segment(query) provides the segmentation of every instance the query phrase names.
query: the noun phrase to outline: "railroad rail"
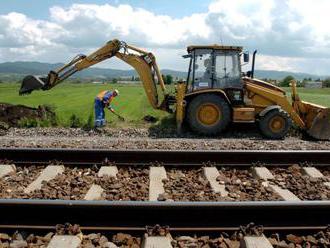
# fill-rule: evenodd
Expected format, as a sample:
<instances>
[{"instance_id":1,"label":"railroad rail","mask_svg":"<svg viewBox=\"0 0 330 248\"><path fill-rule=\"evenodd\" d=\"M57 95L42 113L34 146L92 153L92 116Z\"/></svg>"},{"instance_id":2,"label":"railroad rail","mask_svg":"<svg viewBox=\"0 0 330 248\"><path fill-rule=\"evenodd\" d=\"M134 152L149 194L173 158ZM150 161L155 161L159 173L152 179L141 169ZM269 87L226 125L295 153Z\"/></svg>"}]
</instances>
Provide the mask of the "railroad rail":
<instances>
[{"instance_id":1,"label":"railroad rail","mask_svg":"<svg viewBox=\"0 0 330 248\"><path fill-rule=\"evenodd\" d=\"M172 231L190 231L194 230L205 231L217 231L236 230L240 225L252 222L263 226L268 230L312 230L325 229L330 222L329 210L330 206L330 201L296 202L195 202L133 202L87 201L41 200L27 200L8 199L0 201L0 209L1 213L0 228L39 228L52 229L57 223L79 223L82 228L93 230L144 230L147 225L159 224L165 226L169 226Z\"/></svg>"},{"instance_id":2,"label":"railroad rail","mask_svg":"<svg viewBox=\"0 0 330 248\"><path fill-rule=\"evenodd\" d=\"M330 150L299 151L295 150L278 150L274 151L246 150L201 151L196 150L192 151L172 150L129 150L75 149L56 149L52 148L46 149L24 148L0 148L0 159L6 159L11 160L16 164L38 164L47 162L51 160L58 160L65 164L80 165L100 164L106 159L114 162L119 165L139 165L157 161L161 162L165 165L179 166L184 165L195 166L199 166L204 162L210 161L217 165L236 166L251 166L252 163L261 162L269 166L289 165L306 162L315 165L321 166L330 164Z\"/></svg>"}]
</instances>

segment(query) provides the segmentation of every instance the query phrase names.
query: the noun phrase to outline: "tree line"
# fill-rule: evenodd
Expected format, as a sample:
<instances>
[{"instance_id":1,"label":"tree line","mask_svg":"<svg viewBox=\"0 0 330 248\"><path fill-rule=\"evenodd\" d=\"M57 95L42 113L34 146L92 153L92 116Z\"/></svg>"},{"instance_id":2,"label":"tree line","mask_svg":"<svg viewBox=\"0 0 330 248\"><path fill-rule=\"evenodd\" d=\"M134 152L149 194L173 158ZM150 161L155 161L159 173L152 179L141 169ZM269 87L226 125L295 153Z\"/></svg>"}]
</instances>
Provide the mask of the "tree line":
<instances>
[{"instance_id":1,"label":"tree line","mask_svg":"<svg viewBox=\"0 0 330 248\"><path fill-rule=\"evenodd\" d=\"M322 83L322 87L329 87L330 89L330 77L322 80L323 79L317 78L319 79L314 80L311 78L305 78L302 80L298 80L293 77L294 76L289 75L279 81L265 78L264 77L263 81L269 82L278 86L283 87L289 87L292 80L295 80L297 83L297 87L303 87L309 82L320 82Z\"/></svg>"}]
</instances>

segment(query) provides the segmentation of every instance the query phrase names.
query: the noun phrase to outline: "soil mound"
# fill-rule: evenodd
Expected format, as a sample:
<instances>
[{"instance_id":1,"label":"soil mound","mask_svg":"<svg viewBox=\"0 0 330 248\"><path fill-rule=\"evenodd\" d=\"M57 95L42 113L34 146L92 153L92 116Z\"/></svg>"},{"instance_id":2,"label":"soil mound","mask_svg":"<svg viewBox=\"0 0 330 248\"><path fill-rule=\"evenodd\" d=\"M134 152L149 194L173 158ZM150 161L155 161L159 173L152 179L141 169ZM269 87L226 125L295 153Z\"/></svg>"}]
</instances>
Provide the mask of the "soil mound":
<instances>
[{"instance_id":1,"label":"soil mound","mask_svg":"<svg viewBox=\"0 0 330 248\"><path fill-rule=\"evenodd\" d=\"M36 108L34 108L22 105L16 105L5 103L0 103L0 122L4 123L10 126L15 127L19 126L20 121L24 119L31 120L39 120L37 121L46 120L55 120L55 115L54 111L51 110L50 107L41 105Z\"/></svg>"}]
</instances>

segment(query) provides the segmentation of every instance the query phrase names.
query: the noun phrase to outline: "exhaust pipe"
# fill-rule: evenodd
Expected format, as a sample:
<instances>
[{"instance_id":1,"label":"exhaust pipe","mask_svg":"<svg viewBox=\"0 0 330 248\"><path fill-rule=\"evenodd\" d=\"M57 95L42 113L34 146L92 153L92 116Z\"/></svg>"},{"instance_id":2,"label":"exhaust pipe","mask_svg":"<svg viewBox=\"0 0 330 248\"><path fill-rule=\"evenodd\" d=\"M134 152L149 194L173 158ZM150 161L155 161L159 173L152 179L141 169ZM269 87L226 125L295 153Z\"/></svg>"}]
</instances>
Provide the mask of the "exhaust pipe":
<instances>
[{"instance_id":1,"label":"exhaust pipe","mask_svg":"<svg viewBox=\"0 0 330 248\"><path fill-rule=\"evenodd\" d=\"M252 65L251 72L251 78L254 78L255 62L255 59L257 51L256 49L253 53Z\"/></svg>"}]
</instances>

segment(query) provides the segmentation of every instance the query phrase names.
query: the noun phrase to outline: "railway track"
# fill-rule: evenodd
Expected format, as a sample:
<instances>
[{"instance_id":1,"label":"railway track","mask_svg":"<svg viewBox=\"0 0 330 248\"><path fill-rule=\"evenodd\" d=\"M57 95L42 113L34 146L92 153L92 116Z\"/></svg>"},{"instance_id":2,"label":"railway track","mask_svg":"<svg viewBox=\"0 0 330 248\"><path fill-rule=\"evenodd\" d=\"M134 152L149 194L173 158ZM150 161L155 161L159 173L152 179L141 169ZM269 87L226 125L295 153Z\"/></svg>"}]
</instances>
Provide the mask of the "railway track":
<instances>
[{"instance_id":1,"label":"railway track","mask_svg":"<svg viewBox=\"0 0 330 248\"><path fill-rule=\"evenodd\" d=\"M170 234L196 234L195 241L205 233L217 236L222 232L237 232L241 226L252 222L262 226L268 239L261 235L256 238L257 247L262 247L273 238L272 234L279 232L283 233L314 234L321 232L327 234L327 227L330 222L330 185L330 152L326 151L221 151L217 152L187 151L128 151L44 149L0 149L0 159L2 163L0 171L1 198L0 203L1 218L0 223L0 230L53 230L58 223L78 223L84 232L119 232L138 233L139 238L145 231L147 226L169 226ZM249 232L233 241L235 245L248 245ZM174 239L170 243L174 248L191 241ZM161 244L168 244L168 234L165 239L160 239ZM143 247L172 247L170 246L148 246L145 241ZM231 247L217 245L212 247ZM71 179L77 183L72 185Z\"/></svg>"}]
</instances>

